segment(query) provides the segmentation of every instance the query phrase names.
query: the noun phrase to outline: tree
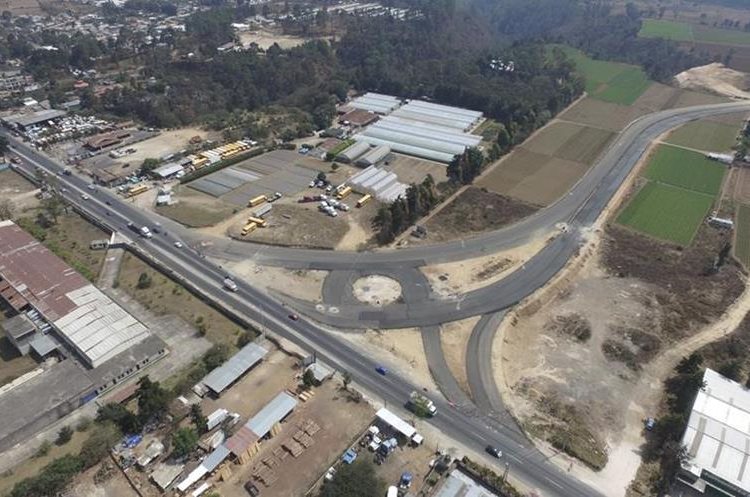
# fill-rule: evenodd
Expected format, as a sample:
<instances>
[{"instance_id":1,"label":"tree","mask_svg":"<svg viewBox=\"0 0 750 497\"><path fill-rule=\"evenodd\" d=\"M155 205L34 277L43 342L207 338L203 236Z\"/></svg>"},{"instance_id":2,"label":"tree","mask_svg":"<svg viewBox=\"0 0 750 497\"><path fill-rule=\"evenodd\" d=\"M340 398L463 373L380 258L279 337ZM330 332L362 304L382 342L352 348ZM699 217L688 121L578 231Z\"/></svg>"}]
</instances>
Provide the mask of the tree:
<instances>
[{"instance_id":1,"label":"tree","mask_svg":"<svg viewBox=\"0 0 750 497\"><path fill-rule=\"evenodd\" d=\"M138 401L138 414L141 421L145 423L154 418L159 419L166 411L169 400L168 392L160 386L159 382L152 382L147 374L138 381L139 386L136 393Z\"/></svg>"},{"instance_id":2,"label":"tree","mask_svg":"<svg viewBox=\"0 0 750 497\"><path fill-rule=\"evenodd\" d=\"M51 195L41 201L41 205L44 211L52 220L54 224L57 224L59 217L63 211L63 200L61 196L52 192Z\"/></svg>"},{"instance_id":3,"label":"tree","mask_svg":"<svg viewBox=\"0 0 750 497\"><path fill-rule=\"evenodd\" d=\"M229 350L224 344L217 344L210 348L203 357L203 362L208 372L209 372L223 364L229 357Z\"/></svg>"},{"instance_id":4,"label":"tree","mask_svg":"<svg viewBox=\"0 0 750 497\"><path fill-rule=\"evenodd\" d=\"M139 276L138 281L136 287L138 289L146 289L152 286L152 280L151 276L147 273L146 272L142 272Z\"/></svg>"},{"instance_id":5,"label":"tree","mask_svg":"<svg viewBox=\"0 0 750 497\"><path fill-rule=\"evenodd\" d=\"M33 456L33 457L38 458L46 456L53 445L47 440L46 440L42 442L42 443L37 449Z\"/></svg>"},{"instance_id":6,"label":"tree","mask_svg":"<svg viewBox=\"0 0 750 497\"><path fill-rule=\"evenodd\" d=\"M68 426L65 426L59 430L57 438L55 443L59 446L64 445L70 441L74 432L72 428Z\"/></svg>"},{"instance_id":7,"label":"tree","mask_svg":"<svg viewBox=\"0 0 750 497\"><path fill-rule=\"evenodd\" d=\"M302 378L303 384L306 388L312 388L313 386L317 386L318 382L316 380L312 369L307 369L304 373Z\"/></svg>"},{"instance_id":8,"label":"tree","mask_svg":"<svg viewBox=\"0 0 750 497\"><path fill-rule=\"evenodd\" d=\"M81 448L79 455L85 467L88 468L96 464L107 456L112 447L118 443L122 437L122 433L114 423L109 421L104 422L98 421L91 430L88 437L84 442Z\"/></svg>"},{"instance_id":9,"label":"tree","mask_svg":"<svg viewBox=\"0 0 750 497\"><path fill-rule=\"evenodd\" d=\"M102 423L111 422L118 427L123 433L128 434L138 433L142 429L142 424L136 415L120 404L116 403L109 403L100 407L97 413L96 421Z\"/></svg>"},{"instance_id":10,"label":"tree","mask_svg":"<svg viewBox=\"0 0 750 497\"><path fill-rule=\"evenodd\" d=\"M368 459L360 457L353 464L347 465L340 465L338 470L332 480L326 483L323 487L320 493L320 497L379 497L385 494L385 483L377 477L373 463Z\"/></svg>"},{"instance_id":11,"label":"tree","mask_svg":"<svg viewBox=\"0 0 750 497\"><path fill-rule=\"evenodd\" d=\"M345 371L342 376L342 380L343 384L345 390L348 390L348 388L352 381L352 376L350 372L346 371Z\"/></svg>"},{"instance_id":12,"label":"tree","mask_svg":"<svg viewBox=\"0 0 750 497\"><path fill-rule=\"evenodd\" d=\"M738 360L730 360L720 365L720 366L717 370L718 373L725 377L735 381L740 381L742 370L742 363Z\"/></svg>"},{"instance_id":13,"label":"tree","mask_svg":"<svg viewBox=\"0 0 750 497\"><path fill-rule=\"evenodd\" d=\"M0 200L0 220L8 220L13 218L15 213L15 207L11 200L7 198Z\"/></svg>"},{"instance_id":14,"label":"tree","mask_svg":"<svg viewBox=\"0 0 750 497\"><path fill-rule=\"evenodd\" d=\"M9 152L10 148L9 147L9 143L8 139L4 136L0 136L0 155L2 155L8 152Z\"/></svg>"},{"instance_id":15,"label":"tree","mask_svg":"<svg viewBox=\"0 0 750 497\"><path fill-rule=\"evenodd\" d=\"M193 423L196 429L199 434L205 434L208 430L208 420L203 414L202 410L199 404L192 404L190 411L190 416Z\"/></svg>"},{"instance_id":16,"label":"tree","mask_svg":"<svg viewBox=\"0 0 750 497\"><path fill-rule=\"evenodd\" d=\"M159 160L152 158L146 158L143 162L139 171L139 175L146 175L155 169L159 164Z\"/></svg>"},{"instance_id":17,"label":"tree","mask_svg":"<svg viewBox=\"0 0 750 497\"><path fill-rule=\"evenodd\" d=\"M194 429L188 427L177 429L172 438L173 455L178 458L185 457L193 451L197 444L199 436Z\"/></svg>"}]
</instances>

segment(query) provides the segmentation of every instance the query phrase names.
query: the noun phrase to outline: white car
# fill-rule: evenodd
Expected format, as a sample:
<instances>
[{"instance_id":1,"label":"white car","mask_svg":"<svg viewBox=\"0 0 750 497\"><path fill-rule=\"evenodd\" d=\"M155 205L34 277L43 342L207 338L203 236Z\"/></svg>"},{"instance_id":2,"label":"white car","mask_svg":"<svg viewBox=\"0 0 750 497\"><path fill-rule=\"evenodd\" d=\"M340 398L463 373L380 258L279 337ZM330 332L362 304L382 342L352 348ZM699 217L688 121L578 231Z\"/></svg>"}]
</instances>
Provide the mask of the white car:
<instances>
[{"instance_id":1,"label":"white car","mask_svg":"<svg viewBox=\"0 0 750 497\"><path fill-rule=\"evenodd\" d=\"M84 200L89 200L89 196L86 194L82 194L81 197Z\"/></svg>"},{"instance_id":2,"label":"white car","mask_svg":"<svg viewBox=\"0 0 750 497\"><path fill-rule=\"evenodd\" d=\"M93 184L88 184L87 187L88 190L93 191L96 189L95 185Z\"/></svg>"},{"instance_id":3,"label":"white car","mask_svg":"<svg viewBox=\"0 0 750 497\"><path fill-rule=\"evenodd\" d=\"M182 248L183 246L183 245L180 241L176 241L175 243L174 241L174 246L177 248Z\"/></svg>"}]
</instances>

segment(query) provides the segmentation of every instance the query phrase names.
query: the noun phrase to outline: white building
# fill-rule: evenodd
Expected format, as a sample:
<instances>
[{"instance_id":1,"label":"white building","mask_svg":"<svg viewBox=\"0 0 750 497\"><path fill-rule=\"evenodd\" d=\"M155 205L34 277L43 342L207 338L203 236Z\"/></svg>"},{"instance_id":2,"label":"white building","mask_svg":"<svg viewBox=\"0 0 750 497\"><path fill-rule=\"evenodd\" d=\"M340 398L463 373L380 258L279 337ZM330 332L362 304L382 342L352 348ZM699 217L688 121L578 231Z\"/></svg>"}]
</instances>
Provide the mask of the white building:
<instances>
[{"instance_id":1,"label":"white building","mask_svg":"<svg viewBox=\"0 0 750 497\"><path fill-rule=\"evenodd\" d=\"M724 377L710 369L706 369L703 380L705 385L697 394L682 442L687 449L688 457L678 477L679 481L706 495L747 496L750 492L750 402L750 391L738 383Z\"/></svg>"}]
</instances>

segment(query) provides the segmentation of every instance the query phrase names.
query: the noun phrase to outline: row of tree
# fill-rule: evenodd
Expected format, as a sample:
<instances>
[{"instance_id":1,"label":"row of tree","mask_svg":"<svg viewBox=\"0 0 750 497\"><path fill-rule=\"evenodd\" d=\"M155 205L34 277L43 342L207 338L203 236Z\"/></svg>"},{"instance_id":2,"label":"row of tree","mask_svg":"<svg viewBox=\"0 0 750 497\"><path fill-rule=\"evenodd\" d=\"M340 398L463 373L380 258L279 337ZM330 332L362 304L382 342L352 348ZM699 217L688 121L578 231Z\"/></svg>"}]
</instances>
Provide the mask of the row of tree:
<instances>
[{"instance_id":1,"label":"row of tree","mask_svg":"<svg viewBox=\"0 0 750 497\"><path fill-rule=\"evenodd\" d=\"M405 197L400 197L391 203L381 206L373 221L373 225L376 231L376 238L379 244L386 244L392 242L395 238L427 213L439 203L440 199L433 177L429 175L419 184L413 184L407 189Z\"/></svg>"}]
</instances>

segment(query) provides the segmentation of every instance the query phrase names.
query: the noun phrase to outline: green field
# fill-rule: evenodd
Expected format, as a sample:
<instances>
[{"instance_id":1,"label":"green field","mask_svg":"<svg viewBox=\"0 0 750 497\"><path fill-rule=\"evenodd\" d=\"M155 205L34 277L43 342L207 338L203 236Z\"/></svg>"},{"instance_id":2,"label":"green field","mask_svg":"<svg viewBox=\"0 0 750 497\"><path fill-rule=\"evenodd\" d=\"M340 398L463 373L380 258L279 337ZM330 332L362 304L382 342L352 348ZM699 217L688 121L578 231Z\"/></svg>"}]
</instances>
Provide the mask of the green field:
<instances>
[{"instance_id":1,"label":"green field","mask_svg":"<svg viewBox=\"0 0 750 497\"><path fill-rule=\"evenodd\" d=\"M734 248L734 252L735 256L746 268L750 268L750 206L745 204L741 204L738 209L735 221L736 228Z\"/></svg>"},{"instance_id":2,"label":"green field","mask_svg":"<svg viewBox=\"0 0 750 497\"><path fill-rule=\"evenodd\" d=\"M729 152L735 144L737 135L740 127L739 123L735 126L727 124L710 121L695 121L682 126L668 136L666 142L673 144L713 152Z\"/></svg>"},{"instance_id":3,"label":"green field","mask_svg":"<svg viewBox=\"0 0 750 497\"><path fill-rule=\"evenodd\" d=\"M585 79L587 93L594 98L605 101L625 105L630 105L647 89L650 83L646 75L642 69L636 66L592 59L580 51L568 46L557 45L576 65L577 69Z\"/></svg>"},{"instance_id":4,"label":"green field","mask_svg":"<svg viewBox=\"0 0 750 497\"><path fill-rule=\"evenodd\" d=\"M661 145L650 161L644 175L650 180L713 196L719 193L726 168L717 162L709 160L699 153L665 145Z\"/></svg>"},{"instance_id":5,"label":"green field","mask_svg":"<svg viewBox=\"0 0 750 497\"><path fill-rule=\"evenodd\" d=\"M692 25L686 23L666 20L646 19L643 22L639 36L644 37L659 37L679 41L693 41L693 32Z\"/></svg>"},{"instance_id":6,"label":"green field","mask_svg":"<svg viewBox=\"0 0 750 497\"><path fill-rule=\"evenodd\" d=\"M694 26L688 23L663 20L647 19L643 23L639 36L644 37L660 37L677 41L686 42L694 42L711 43L727 45L750 45L750 33L738 30L721 29L712 27L697 25Z\"/></svg>"},{"instance_id":7,"label":"green field","mask_svg":"<svg viewBox=\"0 0 750 497\"><path fill-rule=\"evenodd\" d=\"M670 241L683 245L688 245L713 204L713 196L655 182L648 182L629 203L616 220L622 224L659 239Z\"/></svg>"}]
</instances>

